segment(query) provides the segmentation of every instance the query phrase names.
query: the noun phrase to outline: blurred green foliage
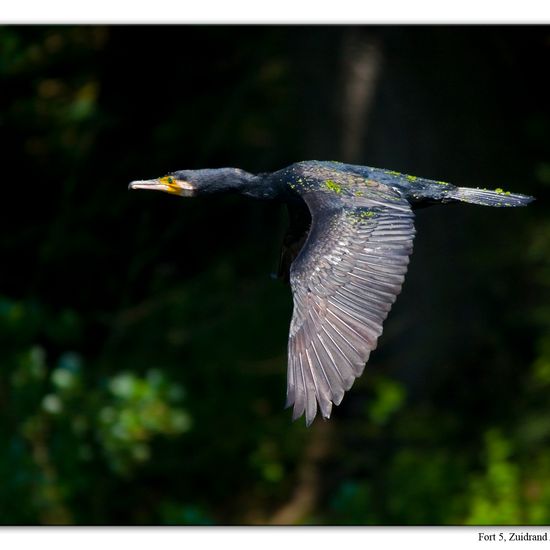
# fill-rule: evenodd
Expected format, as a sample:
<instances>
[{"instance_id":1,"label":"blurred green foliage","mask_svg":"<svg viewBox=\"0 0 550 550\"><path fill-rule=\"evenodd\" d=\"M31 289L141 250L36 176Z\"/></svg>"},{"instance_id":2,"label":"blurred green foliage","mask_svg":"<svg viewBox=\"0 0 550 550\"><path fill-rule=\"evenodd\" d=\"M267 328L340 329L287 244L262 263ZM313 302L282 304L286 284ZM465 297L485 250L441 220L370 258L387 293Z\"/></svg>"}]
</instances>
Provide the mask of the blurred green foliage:
<instances>
[{"instance_id":1,"label":"blurred green foliage","mask_svg":"<svg viewBox=\"0 0 550 550\"><path fill-rule=\"evenodd\" d=\"M165 27L0 27L0 134L3 154L0 297L0 515L2 524L234 524L279 522L327 524L547 524L550 519L550 225L546 203L550 184L550 111L538 68L550 53L550 34L546 28L451 28ZM165 196L126 193L130 179L157 176L174 169L232 165L255 171L273 170L297 160L316 157L352 160L467 185L508 188L538 197L527 210L491 211L465 207L419 212L415 251L403 293L388 319L384 335L365 372L327 424L319 420L308 430L283 411L287 332L291 311L290 290L272 279L285 220L278 206L226 197L184 202ZM360 159L345 159L341 144L347 46L364 43L380 48L382 64Z\"/></svg>"}]
</instances>

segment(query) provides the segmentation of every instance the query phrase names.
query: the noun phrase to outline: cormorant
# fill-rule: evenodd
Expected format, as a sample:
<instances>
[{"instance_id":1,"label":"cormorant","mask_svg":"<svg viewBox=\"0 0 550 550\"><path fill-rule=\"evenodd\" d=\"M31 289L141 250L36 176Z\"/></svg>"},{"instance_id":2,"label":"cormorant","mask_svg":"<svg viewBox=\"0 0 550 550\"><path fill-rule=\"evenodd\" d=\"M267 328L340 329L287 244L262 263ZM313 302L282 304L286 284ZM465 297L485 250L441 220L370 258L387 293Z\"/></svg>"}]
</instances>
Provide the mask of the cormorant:
<instances>
[{"instance_id":1,"label":"cormorant","mask_svg":"<svg viewBox=\"0 0 550 550\"><path fill-rule=\"evenodd\" d=\"M227 168L177 171L158 179L135 181L128 186L132 189L154 189L186 197L216 193L236 193L259 199L277 200L287 204L290 223L282 248L279 275L291 283L294 303L288 346L287 407L293 405L293 420L305 413L307 426L313 422L318 406L324 419L330 417L332 404L339 405L345 392L362 373L382 331L382 324L401 289L412 249L415 232L413 221L415 208L436 203L463 202L496 207L524 206L532 201L532 197L503 191L457 187L446 182L429 180L389 170L326 161L302 161L273 173L252 174L237 168Z\"/></svg>"}]
</instances>

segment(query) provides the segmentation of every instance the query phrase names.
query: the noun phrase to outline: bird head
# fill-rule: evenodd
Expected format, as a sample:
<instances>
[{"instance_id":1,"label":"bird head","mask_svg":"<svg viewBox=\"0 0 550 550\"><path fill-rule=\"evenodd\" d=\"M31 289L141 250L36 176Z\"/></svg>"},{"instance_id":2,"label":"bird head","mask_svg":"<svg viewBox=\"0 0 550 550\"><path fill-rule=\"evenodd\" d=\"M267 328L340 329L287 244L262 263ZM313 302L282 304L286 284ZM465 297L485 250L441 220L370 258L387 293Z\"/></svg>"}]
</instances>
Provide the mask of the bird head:
<instances>
[{"instance_id":1,"label":"bird head","mask_svg":"<svg viewBox=\"0 0 550 550\"><path fill-rule=\"evenodd\" d=\"M244 192L254 178L251 174L236 168L221 168L217 169L183 170L174 172L157 179L132 181L129 185L129 189L148 189L162 191L172 194L186 197L233 191Z\"/></svg>"}]
</instances>

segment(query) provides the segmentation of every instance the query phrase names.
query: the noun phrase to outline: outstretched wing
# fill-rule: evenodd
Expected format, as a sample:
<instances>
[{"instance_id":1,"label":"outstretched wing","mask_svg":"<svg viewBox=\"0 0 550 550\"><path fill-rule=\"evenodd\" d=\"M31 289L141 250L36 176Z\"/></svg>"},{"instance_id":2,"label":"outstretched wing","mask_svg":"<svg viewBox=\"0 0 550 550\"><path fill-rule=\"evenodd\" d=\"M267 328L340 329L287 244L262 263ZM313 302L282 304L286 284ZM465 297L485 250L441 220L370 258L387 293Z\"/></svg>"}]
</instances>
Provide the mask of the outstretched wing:
<instances>
[{"instance_id":1,"label":"outstretched wing","mask_svg":"<svg viewBox=\"0 0 550 550\"><path fill-rule=\"evenodd\" d=\"M334 205L319 193L308 193L303 197L312 213L312 224L306 243L291 267L290 278L294 301L294 310L290 330L288 357L287 406L294 405L293 420L305 413L308 427L315 418L318 406L323 417L330 418L332 404L340 404L344 394L362 373L369 356L382 332L382 324L401 289L412 249L414 234L413 213L407 201L392 190L384 197L371 200L365 197Z\"/></svg>"}]
</instances>

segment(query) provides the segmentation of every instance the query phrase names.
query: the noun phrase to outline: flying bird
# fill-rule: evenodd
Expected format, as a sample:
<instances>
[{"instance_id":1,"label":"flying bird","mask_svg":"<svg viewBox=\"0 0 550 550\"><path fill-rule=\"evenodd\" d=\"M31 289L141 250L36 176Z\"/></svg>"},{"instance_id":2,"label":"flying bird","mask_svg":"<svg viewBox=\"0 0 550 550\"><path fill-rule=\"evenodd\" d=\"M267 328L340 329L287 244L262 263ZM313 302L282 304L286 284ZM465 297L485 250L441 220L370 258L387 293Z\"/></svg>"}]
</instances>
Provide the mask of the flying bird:
<instances>
[{"instance_id":1,"label":"flying bird","mask_svg":"<svg viewBox=\"0 0 550 550\"><path fill-rule=\"evenodd\" d=\"M412 250L415 232L413 212L416 208L438 203L463 202L496 207L526 206L534 198L505 191L458 187L446 182L426 179L389 170L327 161L302 161L272 173L252 174L238 168L227 168L177 171L157 179L133 181L128 188L157 190L185 197L222 193L236 193L258 199L275 200L287 204L290 222L282 247L279 276L291 284L294 306L288 341L287 406L293 406L293 421L305 413L307 427L313 422L318 410L325 419L330 417L333 404L339 405L345 393L362 373L382 331L382 325L402 286Z\"/></svg>"}]
</instances>

